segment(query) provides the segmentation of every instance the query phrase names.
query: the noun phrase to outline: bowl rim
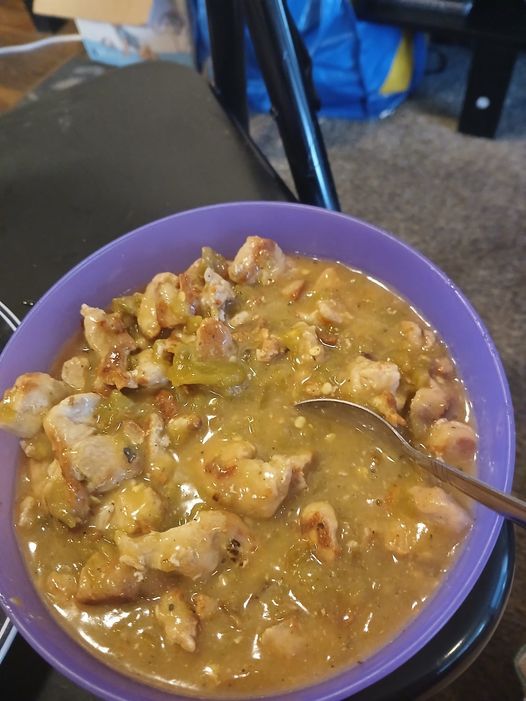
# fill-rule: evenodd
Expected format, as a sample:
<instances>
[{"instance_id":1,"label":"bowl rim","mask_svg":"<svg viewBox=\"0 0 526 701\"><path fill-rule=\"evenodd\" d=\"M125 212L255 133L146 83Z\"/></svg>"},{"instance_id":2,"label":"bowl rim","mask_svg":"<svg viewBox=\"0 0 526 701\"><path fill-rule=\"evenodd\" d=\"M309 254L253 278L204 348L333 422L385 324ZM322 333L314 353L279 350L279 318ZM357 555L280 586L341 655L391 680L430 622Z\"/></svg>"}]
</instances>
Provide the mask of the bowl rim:
<instances>
[{"instance_id":1,"label":"bowl rim","mask_svg":"<svg viewBox=\"0 0 526 701\"><path fill-rule=\"evenodd\" d=\"M353 222L361 228L365 227L403 250L439 278L456 296L458 301L469 314L490 354L502 395L506 417L505 434L507 453L503 491L509 492L513 481L515 446L514 414L510 391L503 365L496 347L479 315L457 285L436 265L419 251L381 228L343 213L297 203L266 201L238 201L204 206L178 212L147 223L107 243L79 262L52 285L23 319L19 328L14 332L0 355L0 368L19 334L54 294L87 267L95 264L98 259L157 225L178 219L221 210L235 210L241 208L270 208L287 210L296 209L329 219L336 218ZM462 587L448 601L448 605L411 644L379 666L360 677L359 681L345 682L346 678L355 667L348 668L311 685L279 694L265 694L261 696L205 696L184 694L184 692L163 690L166 698L176 701L192 698L214 699L282 698L291 701L336 701L365 688L385 677L409 659L430 640L454 614L468 595L490 556L504 520L501 516L493 513L491 527L487 533L487 540L475 567ZM87 678L64 664L60 657L47 649L45 637L34 624L29 616L0 592L0 602L19 631L35 650L56 669L80 686L111 701L126 701L126 697L95 680ZM135 682L138 690L147 691L157 689L106 664L112 675ZM368 667L378 654L394 643L408 628L403 628L393 640L382 646L379 651L366 658L363 666ZM76 641L61 627L66 638L82 648L84 656L101 661ZM425 606L413 621L420 618L430 602ZM430 598L434 599L442 587L443 582ZM26 571L28 579L35 590L32 579ZM0 585L2 585L2 573L0 569ZM49 612L49 617L58 625ZM454 571L456 562L449 572Z\"/></svg>"}]
</instances>

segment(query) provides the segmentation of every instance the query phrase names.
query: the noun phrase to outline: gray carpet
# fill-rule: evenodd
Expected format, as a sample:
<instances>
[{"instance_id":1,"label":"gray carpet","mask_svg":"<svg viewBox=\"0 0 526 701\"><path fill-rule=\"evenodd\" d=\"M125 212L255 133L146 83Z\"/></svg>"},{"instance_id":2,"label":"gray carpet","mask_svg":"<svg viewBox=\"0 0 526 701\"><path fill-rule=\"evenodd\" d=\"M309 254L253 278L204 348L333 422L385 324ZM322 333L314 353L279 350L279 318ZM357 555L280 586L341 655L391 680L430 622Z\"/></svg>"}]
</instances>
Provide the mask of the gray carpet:
<instances>
[{"instance_id":1,"label":"gray carpet","mask_svg":"<svg viewBox=\"0 0 526 701\"><path fill-rule=\"evenodd\" d=\"M386 120L364 123L325 120L322 126L343 211L384 228L422 251L445 271L468 296L487 325L502 356L512 390L518 433L515 493L526 499L526 60L526 55L517 65L496 140L477 139L456 133L470 53L461 49L444 48L449 63L443 73L427 76L415 95ZM523 697L513 667L513 657L526 640L526 533L517 531L517 573L508 608L491 642L472 667L445 690L433 697L436 701L486 700L515 701ZM291 182L274 125L268 117L258 116L253 122L253 135L281 174Z\"/></svg>"}]
</instances>

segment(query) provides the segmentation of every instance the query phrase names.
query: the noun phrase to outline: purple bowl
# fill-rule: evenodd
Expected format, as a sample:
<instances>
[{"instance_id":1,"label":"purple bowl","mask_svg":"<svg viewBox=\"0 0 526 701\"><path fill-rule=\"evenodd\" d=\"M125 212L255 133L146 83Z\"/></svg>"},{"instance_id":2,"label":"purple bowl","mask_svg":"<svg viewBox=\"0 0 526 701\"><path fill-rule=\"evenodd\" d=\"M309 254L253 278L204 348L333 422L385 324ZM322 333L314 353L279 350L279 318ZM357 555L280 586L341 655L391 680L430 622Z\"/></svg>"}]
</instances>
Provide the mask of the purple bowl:
<instances>
[{"instance_id":1,"label":"purple bowl","mask_svg":"<svg viewBox=\"0 0 526 701\"><path fill-rule=\"evenodd\" d=\"M456 360L472 401L480 435L479 456L479 476L492 486L509 492L513 476L514 442L513 412L508 386L498 354L485 327L469 303L448 278L422 255L380 230L344 215L302 205L257 202L218 205L180 213L143 227L107 245L74 268L49 291L30 312L0 357L0 393L14 382L17 376L28 371L47 371L63 343L80 327L79 309L82 302L106 308L112 297L144 286L155 273L165 270L181 271L199 256L201 245L209 245L231 257L248 234L259 234L276 240L285 251L338 260L373 275L405 296L441 334ZM19 452L17 440L1 431L0 510L0 602L28 642L60 672L98 696L113 701L173 701L181 697L142 684L107 667L70 638L52 618L33 587L19 551L12 525L13 497ZM479 577L495 544L503 519L480 505L475 510L475 525L454 567L422 612L391 642L364 663L308 688L279 696L290 701L322 701L343 699L383 678L421 649L455 613Z\"/></svg>"}]
</instances>

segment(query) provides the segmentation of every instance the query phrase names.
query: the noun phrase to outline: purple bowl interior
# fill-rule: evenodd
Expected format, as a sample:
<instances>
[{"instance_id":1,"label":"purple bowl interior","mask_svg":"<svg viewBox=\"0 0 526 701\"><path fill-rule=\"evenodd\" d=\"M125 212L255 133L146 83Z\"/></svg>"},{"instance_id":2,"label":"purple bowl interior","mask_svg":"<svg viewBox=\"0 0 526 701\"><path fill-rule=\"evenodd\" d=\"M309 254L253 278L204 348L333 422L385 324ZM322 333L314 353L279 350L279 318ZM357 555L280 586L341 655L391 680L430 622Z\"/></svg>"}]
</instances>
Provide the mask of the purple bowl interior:
<instances>
[{"instance_id":1,"label":"purple bowl interior","mask_svg":"<svg viewBox=\"0 0 526 701\"><path fill-rule=\"evenodd\" d=\"M514 438L513 413L506 379L497 353L483 324L458 289L424 257L384 232L346 216L302 205L257 202L220 205L186 212L149 224L119 239L89 257L58 282L30 312L0 357L0 394L21 373L33 370L47 370L64 341L78 329L80 303L106 307L113 296L142 287L155 273L165 270L182 271L199 255L201 245L209 245L231 257L247 235L256 233L275 239L285 251L338 260L371 274L399 291L439 330L456 360L474 406L480 436L479 476L494 487L510 491L513 474ZM53 620L33 588L17 546L12 526L12 499L18 455L17 440L1 432L0 449L3 463L0 473L0 561L0 602L31 645L65 675L104 699L128 701L175 699L174 695L139 684L102 664L72 640ZM312 700L343 699L385 676L422 648L456 611L477 580L493 548L502 519L483 507L477 507L475 526L453 569L419 616L399 636L364 663L319 684L279 697L291 700Z\"/></svg>"}]
</instances>

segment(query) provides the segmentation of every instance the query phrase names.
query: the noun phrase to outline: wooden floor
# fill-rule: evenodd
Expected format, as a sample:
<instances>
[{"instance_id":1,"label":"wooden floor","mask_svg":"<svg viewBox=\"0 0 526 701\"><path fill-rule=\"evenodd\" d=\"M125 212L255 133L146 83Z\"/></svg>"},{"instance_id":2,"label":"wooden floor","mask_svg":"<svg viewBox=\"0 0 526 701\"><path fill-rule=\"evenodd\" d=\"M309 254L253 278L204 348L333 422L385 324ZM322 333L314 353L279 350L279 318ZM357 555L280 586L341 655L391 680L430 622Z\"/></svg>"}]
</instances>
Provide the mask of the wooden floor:
<instances>
[{"instance_id":1,"label":"wooden floor","mask_svg":"<svg viewBox=\"0 0 526 701\"><path fill-rule=\"evenodd\" d=\"M18 103L23 96L60 67L72 57L84 51L81 43L51 45L35 51L0 57L0 112L4 112ZM36 30L22 0L0 0L0 47L31 42L47 36ZM75 25L71 22L63 26L59 33L76 33Z\"/></svg>"}]
</instances>

